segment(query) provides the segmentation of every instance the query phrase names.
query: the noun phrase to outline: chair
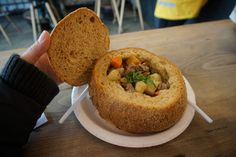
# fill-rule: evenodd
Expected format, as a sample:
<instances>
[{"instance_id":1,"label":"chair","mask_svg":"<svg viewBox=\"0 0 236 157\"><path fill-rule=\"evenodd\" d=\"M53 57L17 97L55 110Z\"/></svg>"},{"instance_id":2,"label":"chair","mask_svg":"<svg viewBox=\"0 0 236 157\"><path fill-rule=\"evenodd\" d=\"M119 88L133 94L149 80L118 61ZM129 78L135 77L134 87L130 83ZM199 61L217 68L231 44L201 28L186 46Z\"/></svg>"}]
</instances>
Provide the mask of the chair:
<instances>
[{"instance_id":1,"label":"chair","mask_svg":"<svg viewBox=\"0 0 236 157\"><path fill-rule=\"evenodd\" d=\"M4 37L7 41L10 46L12 45L12 44L8 36L3 28L1 24L0 25L0 30L2 33Z\"/></svg>"},{"instance_id":2,"label":"chair","mask_svg":"<svg viewBox=\"0 0 236 157\"><path fill-rule=\"evenodd\" d=\"M19 4L22 4L24 7L24 5L26 2L23 3L11 1L12 2L4 1L0 1L0 17L4 17L8 22L9 23L5 26L6 28L9 24L13 24L12 25L17 31L21 31L14 22L9 16L12 11L13 13L13 10L21 10L25 8L19 8ZM6 32L4 28L5 27L0 24L0 30L4 37L7 41L9 45L12 45L11 41Z\"/></svg>"},{"instance_id":3,"label":"chair","mask_svg":"<svg viewBox=\"0 0 236 157\"><path fill-rule=\"evenodd\" d=\"M127 0L121 0L120 16L119 19L120 20L119 25L118 31L120 34L123 30L122 28L123 20L125 5L125 1ZM141 30L144 30L144 25L142 13L140 2L140 0L135 0L135 3L138 10L138 14L140 23Z\"/></svg>"},{"instance_id":4,"label":"chair","mask_svg":"<svg viewBox=\"0 0 236 157\"><path fill-rule=\"evenodd\" d=\"M39 20L38 11L39 7L37 3L36 2L38 1L33 1L30 6L30 14L32 26L34 42L35 41L37 40L37 31L40 32L41 32L40 22ZM57 25L57 21L51 8L49 4L47 3L49 2L43 2L42 6L43 5L45 6L50 18L51 18L52 21L55 27ZM37 28L36 26L37 24Z\"/></svg>"},{"instance_id":5,"label":"chair","mask_svg":"<svg viewBox=\"0 0 236 157\"><path fill-rule=\"evenodd\" d=\"M114 15L114 19L117 19L118 25L118 33L120 34L123 30L122 26L123 22L124 13L125 5L126 0L123 0L119 1L121 0L115 1L117 0L111 0L112 7ZM141 28L141 30L144 30L144 26L142 13L141 9L140 0L135 0L135 3L138 10L139 19ZM97 15L98 16L100 17L101 4L101 0L95 0L95 11ZM119 14L118 7L121 2L120 12Z\"/></svg>"},{"instance_id":6,"label":"chair","mask_svg":"<svg viewBox=\"0 0 236 157\"><path fill-rule=\"evenodd\" d=\"M116 0L111 0L112 10L113 10L114 18L115 20L117 17L118 24L119 22L119 13L117 4ZM98 17L100 17L101 5L101 0L95 0L95 9L94 9Z\"/></svg>"}]
</instances>

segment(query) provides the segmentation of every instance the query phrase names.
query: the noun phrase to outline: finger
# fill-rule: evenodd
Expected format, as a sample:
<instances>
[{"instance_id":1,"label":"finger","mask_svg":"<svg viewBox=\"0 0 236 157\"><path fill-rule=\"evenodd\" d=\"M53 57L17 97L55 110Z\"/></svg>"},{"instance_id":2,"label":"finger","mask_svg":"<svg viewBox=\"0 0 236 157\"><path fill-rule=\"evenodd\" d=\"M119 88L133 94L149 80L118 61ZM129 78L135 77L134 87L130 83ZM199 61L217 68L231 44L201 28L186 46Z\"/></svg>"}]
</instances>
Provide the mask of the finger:
<instances>
[{"instance_id":1,"label":"finger","mask_svg":"<svg viewBox=\"0 0 236 157\"><path fill-rule=\"evenodd\" d=\"M44 54L40 57L40 58L35 64L35 66L39 68L39 69L45 73L58 84L62 83L62 82L57 76L51 67L49 61L47 53L46 53Z\"/></svg>"},{"instance_id":2,"label":"finger","mask_svg":"<svg viewBox=\"0 0 236 157\"><path fill-rule=\"evenodd\" d=\"M43 31L43 32L40 36L38 40L39 41L37 41L27 50L26 51L26 52L22 54L21 58L30 63L33 64L46 52L47 52L47 50L50 44L50 36L48 32L47 31Z\"/></svg>"}]
</instances>

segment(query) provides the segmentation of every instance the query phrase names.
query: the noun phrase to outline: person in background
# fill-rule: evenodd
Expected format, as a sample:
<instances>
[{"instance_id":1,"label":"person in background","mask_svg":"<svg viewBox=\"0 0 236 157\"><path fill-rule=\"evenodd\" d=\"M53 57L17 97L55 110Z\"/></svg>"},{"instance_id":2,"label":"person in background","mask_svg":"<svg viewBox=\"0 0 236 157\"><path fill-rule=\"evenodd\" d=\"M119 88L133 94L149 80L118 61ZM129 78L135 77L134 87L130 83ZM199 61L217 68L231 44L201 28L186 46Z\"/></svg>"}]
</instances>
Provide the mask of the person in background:
<instances>
[{"instance_id":1,"label":"person in background","mask_svg":"<svg viewBox=\"0 0 236 157\"><path fill-rule=\"evenodd\" d=\"M44 31L36 42L24 53L20 56L15 54L11 56L5 65L0 74L0 122L1 126L0 133L0 157L9 156L20 156L22 148L27 142L31 132L32 132L37 120L41 115L51 100L56 96L59 91L58 84L62 83L56 76L52 70L49 63L47 54L47 50L50 44L50 36L48 32Z\"/></svg>"},{"instance_id":2,"label":"person in background","mask_svg":"<svg viewBox=\"0 0 236 157\"><path fill-rule=\"evenodd\" d=\"M205 4L208 1L206 0L158 0L156 4L155 10L154 14L156 18L156 27L158 28L162 28L172 26L176 26L185 24L186 21L190 19L197 17L201 9Z\"/></svg>"}]
</instances>

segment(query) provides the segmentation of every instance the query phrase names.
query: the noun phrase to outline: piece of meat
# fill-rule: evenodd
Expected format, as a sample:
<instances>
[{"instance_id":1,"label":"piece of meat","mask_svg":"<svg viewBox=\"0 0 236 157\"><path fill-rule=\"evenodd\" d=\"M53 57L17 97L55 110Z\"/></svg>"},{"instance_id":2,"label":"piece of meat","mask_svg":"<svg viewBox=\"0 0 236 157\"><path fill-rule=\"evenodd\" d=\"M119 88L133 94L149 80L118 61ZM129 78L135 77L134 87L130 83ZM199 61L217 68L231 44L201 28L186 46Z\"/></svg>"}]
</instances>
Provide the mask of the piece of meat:
<instances>
[{"instance_id":1,"label":"piece of meat","mask_svg":"<svg viewBox=\"0 0 236 157\"><path fill-rule=\"evenodd\" d=\"M158 85L158 90L162 90L169 89L170 86L168 82L164 83L163 82Z\"/></svg>"},{"instance_id":2,"label":"piece of meat","mask_svg":"<svg viewBox=\"0 0 236 157\"><path fill-rule=\"evenodd\" d=\"M135 90L132 84L131 83L127 83L125 89L125 90L130 92L134 92Z\"/></svg>"},{"instance_id":3,"label":"piece of meat","mask_svg":"<svg viewBox=\"0 0 236 157\"><path fill-rule=\"evenodd\" d=\"M149 76L150 74L150 72L148 71L146 71L142 73L144 76Z\"/></svg>"},{"instance_id":4,"label":"piece of meat","mask_svg":"<svg viewBox=\"0 0 236 157\"><path fill-rule=\"evenodd\" d=\"M139 69L139 66L137 65L132 64L127 66L126 65L126 69L125 73L128 74L130 72L131 72L135 71Z\"/></svg>"},{"instance_id":5,"label":"piece of meat","mask_svg":"<svg viewBox=\"0 0 236 157\"><path fill-rule=\"evenodd\" d=\"M139 64L140 69L145 72L150 72L150 67L149 69L148 63L144 62L141 64Z\"/></svg>"}]
</instances>

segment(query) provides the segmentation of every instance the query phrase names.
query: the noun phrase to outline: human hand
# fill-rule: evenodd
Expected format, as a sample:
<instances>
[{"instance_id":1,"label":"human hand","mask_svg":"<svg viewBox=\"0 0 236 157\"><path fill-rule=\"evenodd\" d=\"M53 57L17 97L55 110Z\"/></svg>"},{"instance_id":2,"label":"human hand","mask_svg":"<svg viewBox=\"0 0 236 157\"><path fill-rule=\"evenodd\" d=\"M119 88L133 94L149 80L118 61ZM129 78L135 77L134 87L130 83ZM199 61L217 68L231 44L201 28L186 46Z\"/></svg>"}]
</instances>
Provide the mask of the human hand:
<instances>
[{"instance_id":1,"label":"human hand","mask_svg":"<svg viewBox=\"0 0 236 157\"><path fill-rule=\"evenodd\" d=\"M21 56L21 58L27 62L32 64L46 74L58 84L62 83L62 82L56 75L52 69L50 65L47 53L46 53L49 47L50 43L50 36L48 32L47 31L43 31L38 40L27 50Z\"/></svg>"}]
</instances>

